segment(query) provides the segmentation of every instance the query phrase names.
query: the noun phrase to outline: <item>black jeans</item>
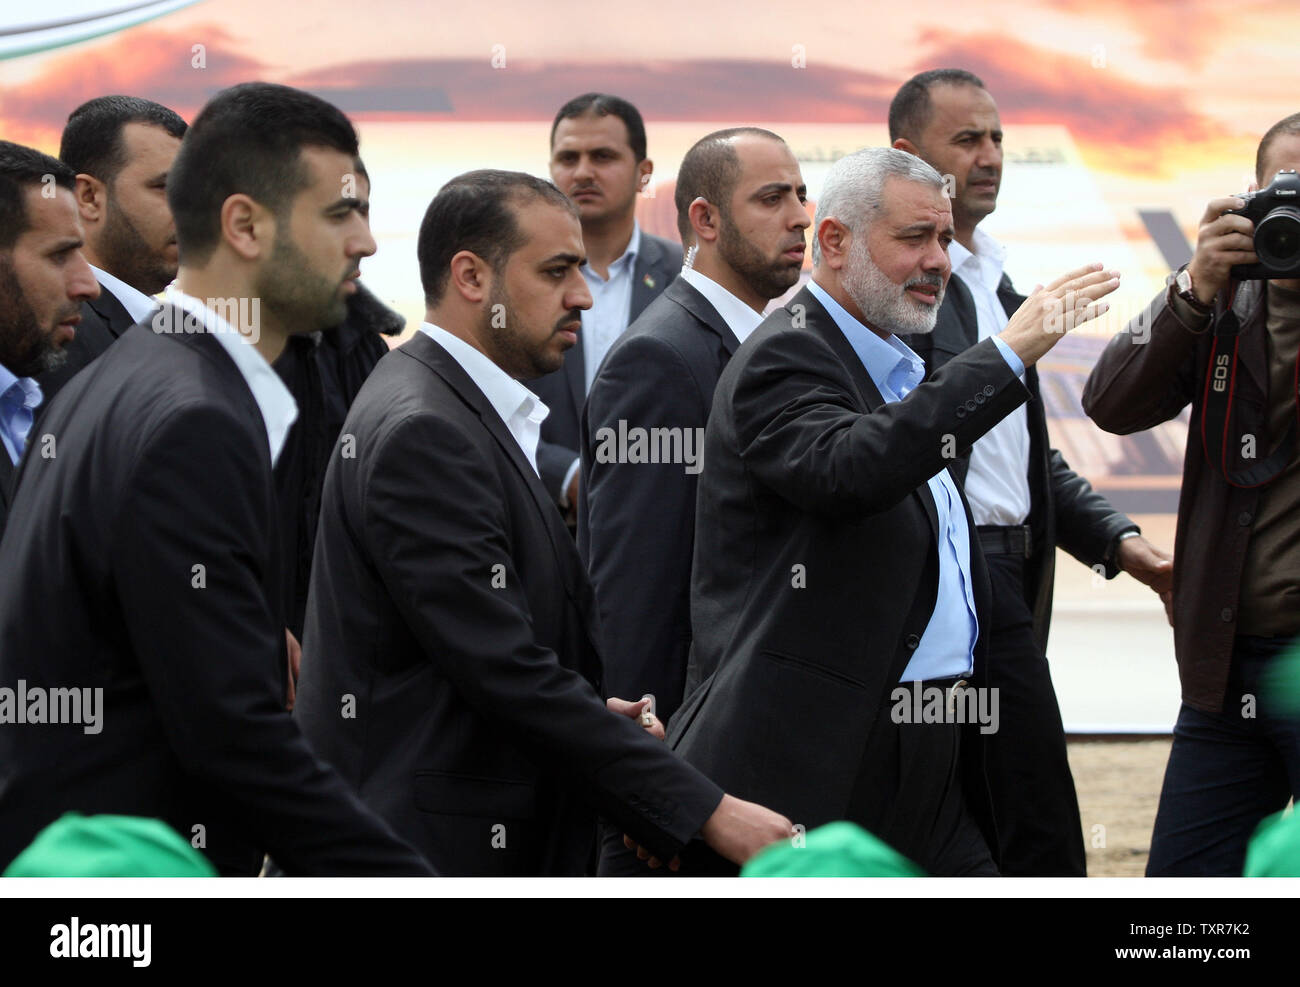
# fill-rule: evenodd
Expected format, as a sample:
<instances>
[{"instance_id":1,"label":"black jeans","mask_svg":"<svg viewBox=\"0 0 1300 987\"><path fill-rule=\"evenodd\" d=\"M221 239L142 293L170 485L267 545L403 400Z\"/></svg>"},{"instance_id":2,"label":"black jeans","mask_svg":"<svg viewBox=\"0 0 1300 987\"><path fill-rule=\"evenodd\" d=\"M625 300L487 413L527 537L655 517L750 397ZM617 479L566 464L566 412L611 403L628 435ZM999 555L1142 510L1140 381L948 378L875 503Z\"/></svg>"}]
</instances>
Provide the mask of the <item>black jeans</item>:
<instances>
[{"instance_id":1,"label":"black jeans","mask_svg":"<svg viewBox=\"0 0 1300 987\"><path fill-rule=\"evenodd\" d=\"M1220 713L1205 713L1183 703L1174 730L1174 737L1155 823L1146 876L1242 876L1247 842L1262 819L1284 808L1289 798L1300 794L1300 726L1294 718L1271 715L1262 677L1273 659L1291 643L1287 638L1236 637L1224 707Z\"/></svg>"}]
</instances>

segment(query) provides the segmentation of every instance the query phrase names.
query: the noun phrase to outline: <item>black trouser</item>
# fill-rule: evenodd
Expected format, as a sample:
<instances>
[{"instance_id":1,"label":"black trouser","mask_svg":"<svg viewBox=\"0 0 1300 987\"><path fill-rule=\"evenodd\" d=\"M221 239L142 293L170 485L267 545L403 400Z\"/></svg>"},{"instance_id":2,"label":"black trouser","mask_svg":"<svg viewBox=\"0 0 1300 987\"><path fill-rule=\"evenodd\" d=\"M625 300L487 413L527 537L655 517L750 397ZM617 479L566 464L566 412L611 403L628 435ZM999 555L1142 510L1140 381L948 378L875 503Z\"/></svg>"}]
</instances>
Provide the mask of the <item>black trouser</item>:
<instances>
[{"instance_id":1,"label":"black trouser","mask_svg":"<svg viewBox=\"0 0 1300 987\"><path fill-rule=\"evenodd\" d=\"M992 609L988 632L988 657L984 684L999 690L1000 729L986 738L986 768L1000 845L1000 869L1004 876L1085 876L1086 868L1080 813L1068 760L1063 727L1048 663L1034 640L1032 613L1026 601L1024 555L985 552L992 587Z\"/></svg>"}]
</instances>

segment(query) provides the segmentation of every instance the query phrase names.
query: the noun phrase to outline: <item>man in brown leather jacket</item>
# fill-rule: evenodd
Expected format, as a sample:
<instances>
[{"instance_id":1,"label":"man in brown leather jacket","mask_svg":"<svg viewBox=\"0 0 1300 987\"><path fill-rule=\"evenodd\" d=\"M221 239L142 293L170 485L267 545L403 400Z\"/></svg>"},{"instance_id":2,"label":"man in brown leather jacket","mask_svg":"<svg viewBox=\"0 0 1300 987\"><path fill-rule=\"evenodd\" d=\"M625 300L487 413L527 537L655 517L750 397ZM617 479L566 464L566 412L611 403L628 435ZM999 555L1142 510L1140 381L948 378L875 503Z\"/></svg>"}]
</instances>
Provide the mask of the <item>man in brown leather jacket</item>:
<instances>
[{"instance_id":1,"label":"man in brown leather jacket","mask_svg":"<svg viewBox=\"0 0 1300 987\"><path fill-rule=\"evenodd\" d=\"M1190 402L1192 409L1178 518L1173 593L1163 594L1173 627L1183 696L1152 840L1147 876L1241 875L1247 841L1260 820L1300 793L1300 728L1270 710L1269 668L1300 630L1300 466L1294 451L1297 409L1296 370L1300 336L1300 279L1232 281L1230 267L1256 261L1250 219L1226 212L1243 208L1243 199L1230 196L1209 202L1193 258L1149 308L1113 339L1092 371L1083 395L1083 408L1101 428L1119 434L1135 433L1176 417ZM1256 181L1266 187L1280 170L1300 168L1300 113L1271 127L1258 146ZM1222 332L1236 320L1240 330L1235 338Z\"/></svg>"}]
</instances>

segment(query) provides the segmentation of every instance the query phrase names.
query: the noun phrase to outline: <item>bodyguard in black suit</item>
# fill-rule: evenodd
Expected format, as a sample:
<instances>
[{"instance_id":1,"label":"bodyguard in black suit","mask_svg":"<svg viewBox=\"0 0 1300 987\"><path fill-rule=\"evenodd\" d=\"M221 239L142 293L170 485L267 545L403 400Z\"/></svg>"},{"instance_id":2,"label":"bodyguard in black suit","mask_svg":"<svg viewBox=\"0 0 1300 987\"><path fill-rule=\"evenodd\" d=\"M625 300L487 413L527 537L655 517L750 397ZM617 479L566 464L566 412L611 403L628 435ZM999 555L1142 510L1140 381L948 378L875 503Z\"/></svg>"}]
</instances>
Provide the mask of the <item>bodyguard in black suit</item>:
<instances>
[{"instance_id":1,"label":"bodyguard in black suit","mask_svg":"<svg viewBox=\"0 0 1300 987\"><path fill-rule=\"evenodd\" d=\"M74 201L75 174L59 161L28 147L0 140L0 529L2 533L10 504L16 466L29 442L31 428L42 404L42 391L34 377L59 363L76 328L82 303L94 299L99 289L81 250L83 236ZM0 571L0 582L21 577L15 571ZM42 195L50 175L54 181L54 196Z\"/></svg>"},{"instance_id":2,"label":"bodyguard in black suit","mask_svg":"<svg viewBox=\"0 0 1300 987\"><path fill-rule=\"evenodd\" d=\"M762 844L789 834L789 822L759 806L738 802L678 759L635 722L643 704L601 701L599 635L592 594L575 547L536 472L535 449L544 408L519 381L555 368L573 343L590 296L581 273L582 243L576 211L554 186L525 174L485 171L454 178L433 200L420 228L419 253L428 319L411 341L381 360L355 401L327 472L306 623L302 675L295 713L314 747L359 789L364 799L445 873L463 875L579 875L592 856L596 808L665 863L698 833L732 860L743 861ZM508 316L504 327L493 313L500 304Z\"/></svg>"},{"instance_id":3,"label":"bodyguard in black suit","mask_svg":"<svg viewBox=\"0 0 1300 987\"><path fill-rule=\"evenodd\" d=\"M776 134L751 127L708 134L687 152L678 171L675 195L683 238L696 244L691 268L683 272L611 348L594 380L582 420L582 475L588 479L580 491L579 546L595 591L604 635L607 694L621 696L655 695L657 712L666 722L681 702L690 642L689 592L696 495L704 430L718 377L739 344L756 328L769 301L787 291L799 278L809 220L798 162ZM677 443L677 453L654 462L619 445L619 436L639 433Z\"/></svg>"},{"instance_id":4,"label":"bodyguard in black suit","mask_svg":"<svg viewBox=\"0 0 1300 987\"><path fill-rule=\"evenodd\" d=\"M898 687L962 688L983 659L989 587L964 499L945 473L952 450L967 446L1027 398L1017 368L1036 360L1061 337L1042 326L1043 298L1076 290L1085 302L1113 290L1118 281L1093 269L1060 279L1027 307L998 340L986 340L922 385L920 364L885 328L927 329L947 281L951 215L938 173L900 151L873 148L841 159L828 174L817 211L813 285L768 318L737 352L719 382L708 427L697 511L692 601L694 648L687 700L672 722L670 740L677 751L725 787L773 805L809 829L839 818L858 822L936 875L994 874L994 838L983 784L976 729L949 715L940 723L911 723L896 700Z\"/></svg>"},{"instance_id":5,"label":"bodyguard in black suit","mask_svg":"<svg viewBox=\"0 0 1300 987\"><path fill-rule=\"evenodd\" d=\"M47 403L74 375L100 355L133 324L146 318L156 306L153 297L176 277L178 254L175 228L166 199L166 180L187 127L183 119L169 108L139 97L114 95L95 98L74 109L63 130L59 158L77 173L76 197L86 240L84 251L101 286L100 297L83 305L82 318L63 365L39 378Z\"/></svg>"},{"instance_id":6,"label":"bodyguard in black suit","mask_svg":"<svg viewBox=\"0 0 1300 987\"><path fill-rule=\"evenodd\" d=\"M248 84L219 93L199 114L175 163L169 193L186 259L168 303L148 323L135 326L60 394L41 421L42 450L25 456L0 552L0 572L22 574L0 588L0 686L21 691L73 689L83 701L58 723L9 721L0 726L0 862L10 859L66 810L162 818L229 874L255 875L266 851L290 874L432 874L427 864L363 806L345 782L316 759L286 710L286 651L278 587L272 463L297 410L270 364L290 334L338 322L360 259L375 250L364 216L368 192L352 126L339 111L311 95L279 86ZM350 175L360 198L339 197Z\"/></svg>"},{"instance_id":7,"label":"bodyguard in black suit","mask_svg":"<svg viewBox=\"0 0 1300 987\"><path fill-rule=\"evenodd\" d=\"M1000 689L1001 727L988 743L989 779L1002 847L1003 873L1015 876L1084 876L1085 862L1082 828L1061 719L1046 657L1057 545L1112 579L1122 568L1160 590L1172 579L1169 558L1140 537L1138 526L1111 506L1051 448L1036 369L1031 366L1023 377L1031 400L977 444L972 454L953 463L952 471L967 493L994 581L988 685ZM1003 248L976 225L994 209L1001 175L1001 127L995 103L978 78L962 70L937 70L916 76L901 88L890 109L893 146L915 154L950 177L956 239L951 251L954 271L933 335L906 337L931 373L985 337L996 334L1023 302L1002 269Z\"/></svg>"},{"instance_id":8,"label":"bodyguard in black suit","mask_svg":"<svg viewBox=\"0 0 1300 987\"><path fill-rule=\"evenodd\" d=\"M593 296L593 305L583 317L583 333L560 369L529 384L550 410L539 445L538 463L543 482L574 525L578 502L573 495L578 487L581 413L589 387L610 345L676 277L683 263L681 246L642 231L634 218L637 198L650 184L654 164L646 155L645 127L639 111L625 100L608 94L588 93L570 100L558 112L552 125L550 171L553 182L578 205L588 263L583 272Z\"/></svg>"}]
</instances>

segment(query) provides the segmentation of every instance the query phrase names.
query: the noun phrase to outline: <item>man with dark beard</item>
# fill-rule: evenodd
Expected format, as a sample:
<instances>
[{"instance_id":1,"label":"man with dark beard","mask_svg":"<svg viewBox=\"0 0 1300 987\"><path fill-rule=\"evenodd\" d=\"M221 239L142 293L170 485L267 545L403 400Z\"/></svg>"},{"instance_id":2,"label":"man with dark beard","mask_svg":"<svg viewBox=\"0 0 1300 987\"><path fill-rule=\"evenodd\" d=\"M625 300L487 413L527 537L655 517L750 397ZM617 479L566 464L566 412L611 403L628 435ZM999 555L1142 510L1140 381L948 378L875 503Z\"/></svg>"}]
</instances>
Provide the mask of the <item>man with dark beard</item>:
<instances>
[{"instance_id":1,"label":"man with dark beard","mask_svg":"<svg viewBox=\"0 0 1300 987\"><path fill-rule=\"evenodd\" d=\"M44 827L67 811L154 817L169 823L226 874L252 876L268 851L290 875L432 874L427 864L363 806L343 780L319 763L286 710L286 640L277 589L279 574L272 467L298 409L271 365L291 335L339 323L361 259L375 251L355 130L342 112L316 97L287 87L253 83L222 91L201 110L178 152L167 191L184 259L166 302L69 383L40 420L40 444L23 459L0 552L0 573L22 574L0 586L0 684L26 696L64 696L60 713L32 698L19 718L0 704L0 865L10 860Z\"/></svg>"},{"instance_id":2,"label":"man with dark beard","mask_svg":"<svg viewBox=\"0 0 1300 987\"><path fill-rule=\"evenodd\" d=\"M62 135L59 158L76 173L76 200L86 241L83 251L101 288L99 297L82 305L82 319L62 366L39 377L47 404L69 379L106 350L130 326L141 321L158 306L154 298L176 275L178 263L177 238L166 194L167 177L186 129L185 120L163 105L138 97L111 95L89 100L71 113Z\"/></svg>"},{"instance_id":3,"label":"man with dark beard","mask_svg":"<svg viewBox=\"0 0 1300 987\"><path fill-rule=\"evenodd\" d=\"M671 723L670 741L678 752L727 790L771 806L808 829L842 818L860 824L936 876L995 875L996 871L975 726L955 702L983 659L989 585L964 498L947 471L951 459L1028 397L1019 376L1076 324L1100 311L1088 304L1117 288L1118 278L1092 264L1034 293L1001 334L970 349L925 384L921 362L894 333L930 331L948 279L954 217L936 170L898 149L868 149L842 158L829 170L816 211L812 282L760 325L722 372L707 428L696 520L692 594L693 647L686 700ZM902 692L949 697L921 719L897 704Z\"/></svg>"},{"instance_id":4,"label":"man with dark beard","mask_svg":"<svg viewBox=\"0 0 1300 987\"><path fill-rule=\"evenodd\" d=\"M42 390L34 377L59 363L78 323L81 304L95 297L99 290L82 252L82 231L73 197L74 173L60 162L36 150L0 140L0 445L0 531L7 515L13 472L24 450L36 409L42 404Z\"/></svg>"},{"instance_id":5,"label":"man with dark beard","mask_svg":"<svg viewBox=\"0 0 1300 987\"><path fill-rule=\"evenodd\" d=\"M596 591L607 657L605 687L610 696L656 696L656 712L666 722L681 702L690 640L689 586L700 448L717 378L737 348L760 323L765 306L797 283L804 258L806 229L810 224L799 165L783 139L756 127L709 133L687 152L678 171L675 196L682 242L693 243L692 262L611 348L592 385L582 419L583 475L588 479L580 494L579 546ZM665 439L668 455L642 455L617 443L619 434Z\"/></svg>"},{"instance_id":6,"label":"man with dark beard","mask_svg":"<svg viewBox=\"0 0 1300 987\"><path fill-rule=\"evenodd\" d=\"M521 173L479 170L455 178L437 193L421 222L418 251L427 318L410 341L381 360L354 403L327 472L306 622L301 690L295 712L315 749L353 783L372 807L448 875L583 875L592 856L597 808L666 864L696 834L736 864L791 831L788 819L731 797L681 762L637 724L642 704L599 697L601 660L594 601L576 549L540 478L537 449L546 407L522 382L559 368L590 304L578 210L554 185Z\"/></svg>"},{"instance_id":7,"label":"man with dark beard","mask_svg":"<svg viewBox=\"0 0 1300 987\"><path fill-rule=\"evenodd\" d=\"M605 692L612 696L654 696L657 714L667 721L681 703L691 638L689 598L696 495L704 433L717 379L735 351L760 323L765 306L797 283L804 257L806 229L810 224L799 165L783 139L758 128L736 128L708 134L687 151L677 174L675 198L682 241L693 244L690 263L611 348L591 387L582 420L583 486L580 493L579 547L597 595L605 653ZM617 828L608 828L603 837L601 874L644 875L646 868L627 851ZM644 450L619 445L619 435L641 437L656 448Z\"/></svg>"}]
</instances>

